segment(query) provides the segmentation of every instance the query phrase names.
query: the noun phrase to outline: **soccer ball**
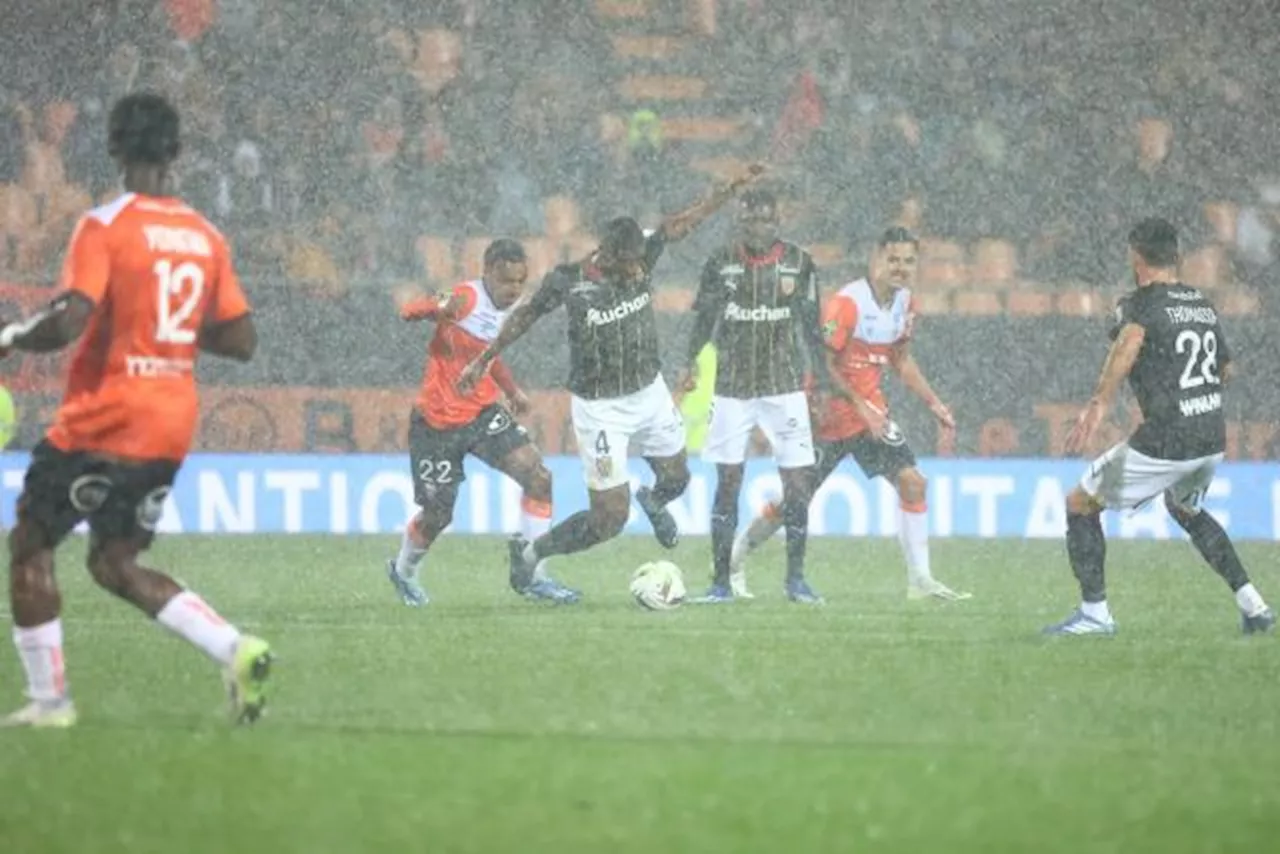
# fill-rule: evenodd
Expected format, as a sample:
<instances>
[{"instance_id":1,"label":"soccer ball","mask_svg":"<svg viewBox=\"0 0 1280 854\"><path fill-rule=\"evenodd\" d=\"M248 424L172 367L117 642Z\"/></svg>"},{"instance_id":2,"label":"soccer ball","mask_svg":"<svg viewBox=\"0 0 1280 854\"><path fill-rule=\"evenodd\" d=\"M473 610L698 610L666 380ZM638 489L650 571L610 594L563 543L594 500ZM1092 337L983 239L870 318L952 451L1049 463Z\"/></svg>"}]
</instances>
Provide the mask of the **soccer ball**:
<instances>
[{"instance_id":1,"label":"soccer ball","mask_svg":"<svg viewBox=\"0 0 1280 854\"><path fill-rule=\"evenodd\" d=\"M680 569L675 564L668 561L657 561L643 564L635 571L630 586L630 591L638 604L649 610L668 610L676 608L683 603L686 597L686 589Z\"/></svg>"}]
</instances>

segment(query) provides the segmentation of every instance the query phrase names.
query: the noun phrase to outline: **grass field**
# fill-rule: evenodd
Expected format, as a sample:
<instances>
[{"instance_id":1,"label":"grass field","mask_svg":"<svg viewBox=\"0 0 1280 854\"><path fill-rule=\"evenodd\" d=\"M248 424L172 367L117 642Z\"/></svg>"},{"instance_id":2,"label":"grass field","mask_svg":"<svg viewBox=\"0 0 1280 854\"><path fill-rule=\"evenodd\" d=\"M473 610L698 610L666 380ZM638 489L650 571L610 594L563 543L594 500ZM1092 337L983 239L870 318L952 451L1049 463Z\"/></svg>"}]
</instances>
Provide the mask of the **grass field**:
<instances>
[{"instance_id":1,"label":"grass field","mask_svg":"<svg viewBox=\"0 0 1280 854\"><path fill-rule=\"evenodd\" d=\"M446 539L426 569L434 602L421 612L399 606L381 573L389 538L164 539L152 553L235 621L271 639L280 657L270 715L252 731L226 728L216 670L203 658L92 587L79 567L79 543L63 553L69 672L82 723L70 732L0 732L0 850L9 854L120 852L787 852L1217 852L1274 850L1280 831L1280 638L1243 639L1226 587L1181 543L1113 543L1111 597L1122 634L1114 638L1040 639L1038 630L1073 607L1074 591L1060 543L943 541L934 546L938 576L977 595L970 603L908 603L895 542L820 540L811 545L811 580L830 602L820 610L788 605L779 592L781 545L773 543L752 568L758 600L729 607L647 614L626 598L628 571L659 551L648 539L628 538L559 565L557 574L589 596L577 609L556 609L519 600L505 588L504 548L497 539ZM1280 597L1275 548L1242 548L1262 591ZM704 587L708 545L694 539L676 553L695 591ZM0 653L0 690L16 707L21 682L15 656Z\"/></svg>"}]
</instances>

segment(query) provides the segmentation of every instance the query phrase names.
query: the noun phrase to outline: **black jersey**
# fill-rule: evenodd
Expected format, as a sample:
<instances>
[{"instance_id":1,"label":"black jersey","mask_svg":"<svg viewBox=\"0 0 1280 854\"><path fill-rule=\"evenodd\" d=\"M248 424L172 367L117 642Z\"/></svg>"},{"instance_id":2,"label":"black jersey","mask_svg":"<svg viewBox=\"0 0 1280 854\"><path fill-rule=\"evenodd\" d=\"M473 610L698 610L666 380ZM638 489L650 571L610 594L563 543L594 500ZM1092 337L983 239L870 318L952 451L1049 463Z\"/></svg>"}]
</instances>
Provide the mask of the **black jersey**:
<instances>
[{"instance_id":1,"label":"black jersey","mask_svg":"<svg viewBox=\"0 0 1280 854\"><path fill-rule=\"evenodd\" d=\"M547 275L538 291L531 297L531 307L541 316L563 305L568 313L570 344L570 391L581 398L594 399L620 397L647 387L657 378L661 368L656 323L652 302L651 271L665 248L664 234L660 230L647 236L643 276L637 281L620 283L607 278L591 263L560 265Z\"/></svg>"},{"instance_id":2,"label":"black jersey","mask_svg":"<svg viewBox=\"0 0 1280 854\"><path fill-rule=\"evenodd\" d=\"M794 244L779 240L767 254L752 257L742 246L731 246L712 255L705 265L695 303L698 324L705 328L714 323L712 336L717 352L716 395L739 399L750 399L803 391L806 368L814 356L812 342L819 342L819 301L816 266L808 253Z\"/></svg>"},{"instance_id":3,"label":"black jersey","mask_svg":"<svg viewBox=\"0 0 1280 854\"><path fill-rule=\"evenodd\" d=\"M1113 340L1124 325L1132 323L1142 326L1145 332L1143 344L1128 378L1145 420L1130 440L1130 446L1141 453L1158 459L1185 460L1221 453L1225 450L1226 430L1223 405L1222 368L1231 360L1226 339L1213 306L1200 290L1178 283L1166 285L1157 283L1136 289L1118 303L1112 335Z\"/></svg>"}]
</instances>

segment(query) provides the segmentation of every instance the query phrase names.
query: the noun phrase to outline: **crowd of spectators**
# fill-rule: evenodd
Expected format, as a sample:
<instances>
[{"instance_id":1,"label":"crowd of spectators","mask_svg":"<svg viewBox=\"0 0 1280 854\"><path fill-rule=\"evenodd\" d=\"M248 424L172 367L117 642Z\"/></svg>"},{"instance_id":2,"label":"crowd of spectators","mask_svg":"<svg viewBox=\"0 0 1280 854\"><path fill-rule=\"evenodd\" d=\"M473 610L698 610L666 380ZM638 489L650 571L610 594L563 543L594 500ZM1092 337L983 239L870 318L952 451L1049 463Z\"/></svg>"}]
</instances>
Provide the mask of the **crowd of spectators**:
<instances>
[{"instance_id":1,"label":"crowd of spectators","mask_svg":"<svg viewBox=\"0 0 1280 854\"><path fill-rule=\"evenodd\" d=\"M756 0L384 0L354 4L293 0L71 0L27 5L5 22L2 50L14 73L0 82L0 274L9 279L48 280L78 212L111 192L114 176L102 144L104 112L119 93L146 86L171 95L183 111L186 144L179 190L230 235L248 278L323 289L437 278L430 244L458 251L469 237L555 235L560 254L579 250L601 218L626 210L647 218L691 200L710 179L698 164L716 156L770 159L787 204L788 231L803 242L832 242L851 253L890 219L965 245L996 236L1017 246L1019 277L1049 286L1065 280L1112 282L1122 270L1115 241L1131 218L1156 210L1176 218L1194 244L1220 248L1225 277L1261 287L1275 274L1280 247L1280 140L1272 130L1280 111L1275 20L1237 20L1208 0L1161 4L1010 3L993 0L801 0L785 4ZM698 98L646 101L620 94L623 79L643 73L704 80L708 90ZM715 115L735 121L732 137L713 142L663 137L662 119ZM617 49L616 37L641 33L679 37L682 47L660 61L629 58ZM697 267L692 253L672 271L684 275Z\"/></svg>"}]
</instances>

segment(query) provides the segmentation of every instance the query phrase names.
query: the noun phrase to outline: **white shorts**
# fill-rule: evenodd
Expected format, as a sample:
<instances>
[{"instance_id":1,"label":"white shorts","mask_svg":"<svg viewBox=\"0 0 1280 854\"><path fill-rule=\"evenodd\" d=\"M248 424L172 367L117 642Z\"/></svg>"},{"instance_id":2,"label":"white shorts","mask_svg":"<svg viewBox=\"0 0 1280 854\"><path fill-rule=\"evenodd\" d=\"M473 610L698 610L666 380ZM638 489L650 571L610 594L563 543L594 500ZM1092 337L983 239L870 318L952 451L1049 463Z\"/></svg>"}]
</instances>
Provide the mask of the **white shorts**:
<instances>
[{"instance_id":1,"label":"white shorts","mask_svg":"<svg viewBox=\"0 0 1280 854\"><path fill-rule=\"evenodd\" d=\"M1081 480L1080 487L1101 504L1110 509L1134 509L1167 492L1174 505L1189 511L1198 512L1204 496L1213 480L1216 467L1225 457L1222 453L1189 460L1165 460L1150 457L1132 449L1127 443L1121 443L1110 449L1094 461Z\"/></svg>"},{"instance_id":2,"label":"white shorts","mask_svg":"<svg viewBox=\"0 0 1280 854\"><path fill-rule=\"evenodd\" d=\"M701 457L708 463L736 465L745 461L752 429L758 426L771 444L774 458L780 468L801 468L813 465L816 461L808 404L802 391L747 400L716 396L713 400L710 424Z\"/></svg>"},{"instance_id":3,"label":"white shorts","mask_svg":"<svg viewBox=\"0 0 1280 854\"><path fill-rule=\"evenodd\" d=\"M648 387L623 397L591 400L571 396L571 411L574 430L588 488L594 491L604 491L628 483L627 459L629 446L634 442L638 456L662 458L675 456L684 450L686 442L684 420L660 374Z\"/></svg>"}]
</instances>

